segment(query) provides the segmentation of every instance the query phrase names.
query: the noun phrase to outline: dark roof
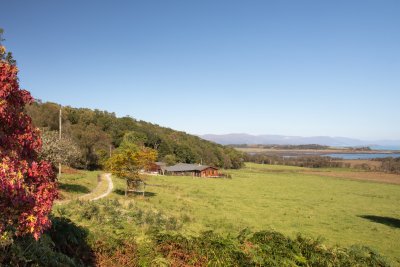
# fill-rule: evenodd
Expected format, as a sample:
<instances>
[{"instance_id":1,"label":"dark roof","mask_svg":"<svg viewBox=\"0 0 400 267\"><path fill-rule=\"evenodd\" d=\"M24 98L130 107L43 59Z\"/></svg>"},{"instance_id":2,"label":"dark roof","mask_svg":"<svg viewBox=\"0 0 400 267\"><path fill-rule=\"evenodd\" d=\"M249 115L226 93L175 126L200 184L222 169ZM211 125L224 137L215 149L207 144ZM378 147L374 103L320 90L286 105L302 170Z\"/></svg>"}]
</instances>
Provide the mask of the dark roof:
<instances>
[{"instance_id":1,"label":"dark roof","mask_svg":"<svg viewBox=\"0 0 400 267\"><path fill-rule=\"evenodd\" d=\"M179 163L173 166L167 167L166 166L165 170L171 172L181 172L198 171L202 171L208 168L210 168L217 169L217 168L209 166L204 165L194 164Z\"/></svg>"}]
</instances>

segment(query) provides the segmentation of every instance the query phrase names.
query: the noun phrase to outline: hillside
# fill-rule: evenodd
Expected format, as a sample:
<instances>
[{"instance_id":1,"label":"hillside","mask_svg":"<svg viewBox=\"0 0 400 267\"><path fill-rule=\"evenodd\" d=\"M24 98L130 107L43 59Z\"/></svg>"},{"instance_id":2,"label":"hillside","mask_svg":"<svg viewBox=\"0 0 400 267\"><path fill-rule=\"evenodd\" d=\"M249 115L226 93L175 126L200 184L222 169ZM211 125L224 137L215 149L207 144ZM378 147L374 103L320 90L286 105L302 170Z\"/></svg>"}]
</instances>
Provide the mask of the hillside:
<instances>
[{"instance_id":1,"label":"hillside","mask_svg":"<svg viewBox=\"0 0 400 267\"><path fill-rule=\"evenodd\" d=\"M158 160L165 160L169 162L200 163L222 168L240 168L242 165L242 154L235 149L204 140L196 136L164 127L144 121L140 121L130 117L123 117L119 118L113 113L105 111L86 109L88 108L75 108L67 106L62 108L62 115L63 135L69 137L80 147L82 154L82 159L79 167L90 169L95 169L100 167L102 162L108 157L111 150L119 146L124 135L128 132L134 132L138 143L142 145L156 149L158 152ZM44 103L37 101L26 108L28 113L32 118L34 125L44 131L57 131L59 127L59 109L60 105L48 102Z\"/></svg>"}]
</instances>

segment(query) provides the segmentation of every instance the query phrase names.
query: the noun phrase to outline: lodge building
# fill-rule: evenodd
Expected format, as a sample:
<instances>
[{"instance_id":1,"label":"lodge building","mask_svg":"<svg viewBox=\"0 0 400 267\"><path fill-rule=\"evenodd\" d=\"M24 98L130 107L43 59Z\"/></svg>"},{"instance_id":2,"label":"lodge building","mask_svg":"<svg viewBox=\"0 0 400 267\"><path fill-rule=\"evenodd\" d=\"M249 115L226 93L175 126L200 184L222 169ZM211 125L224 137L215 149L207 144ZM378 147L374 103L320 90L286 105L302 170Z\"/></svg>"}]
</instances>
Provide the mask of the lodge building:
<instances>
[{"instance_id":1,"label":"lodge building","mask_svg":"<svg viewBox=\"0 0 400 267\"><path fill-rule=\"evenodd\" d=\"M179 163L173 166L165 167L165 173L169 175L183 176L204 177L219 177L218 168L213 167L204 165L194 164Z\"/></svg>"}]
</instances>

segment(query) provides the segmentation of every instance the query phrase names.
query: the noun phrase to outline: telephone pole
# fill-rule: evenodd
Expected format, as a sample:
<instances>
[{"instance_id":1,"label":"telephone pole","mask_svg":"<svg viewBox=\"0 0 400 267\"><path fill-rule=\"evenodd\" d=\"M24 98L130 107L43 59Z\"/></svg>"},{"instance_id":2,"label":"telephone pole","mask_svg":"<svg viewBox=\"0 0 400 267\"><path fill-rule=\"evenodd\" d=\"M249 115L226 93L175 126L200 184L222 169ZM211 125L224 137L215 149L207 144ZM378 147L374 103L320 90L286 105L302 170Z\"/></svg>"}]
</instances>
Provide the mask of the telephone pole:
<instances>
[{"instance_id":1,"label":"telephone pole","mask_svg":"<svg viewBox=\"0 0 400 267\"><path fill-rule=\"evenodd\" d=\"M62 133L62 108L60 104L59 119L59 139L61 143ZM61 177L61 159L60 157L59 167L59 172L58 176ZM62 155L59 156L61 157Z\"/></svg>"}]
</instances>

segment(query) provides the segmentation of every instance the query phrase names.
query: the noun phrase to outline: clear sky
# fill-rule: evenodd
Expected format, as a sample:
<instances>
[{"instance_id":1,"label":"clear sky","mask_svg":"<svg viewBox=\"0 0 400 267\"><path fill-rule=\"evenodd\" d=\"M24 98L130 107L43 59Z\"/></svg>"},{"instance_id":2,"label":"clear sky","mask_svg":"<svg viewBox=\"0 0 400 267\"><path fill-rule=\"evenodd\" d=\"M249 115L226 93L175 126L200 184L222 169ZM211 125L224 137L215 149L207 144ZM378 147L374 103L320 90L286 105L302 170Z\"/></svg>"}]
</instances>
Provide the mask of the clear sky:
<instances>
[{"instance_id":1,"label":"clear sky","mask_svg":"<svg viewBox=\"0 0 400 267\"><path fill-rule=\"evenodd\" d=\"M394 0L281 1L236 1L232 0L188 1L98 1L42 1L2 0L0 7L0 27L5 29L6 47L13 52L18 62L21 85L39 99L79 107L96 108L115 112L119 116L129 115L135 118L195 134L222 133L276 134L309 136L318 135L342 136L366 139L400 139L400 1Z\"/></svg>"}]
</instances>

